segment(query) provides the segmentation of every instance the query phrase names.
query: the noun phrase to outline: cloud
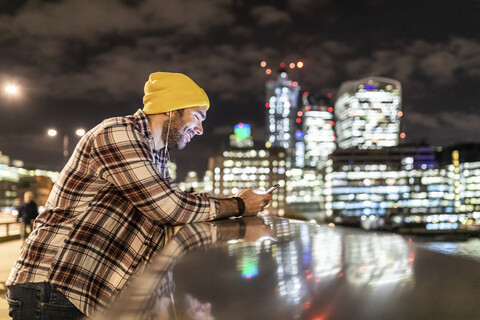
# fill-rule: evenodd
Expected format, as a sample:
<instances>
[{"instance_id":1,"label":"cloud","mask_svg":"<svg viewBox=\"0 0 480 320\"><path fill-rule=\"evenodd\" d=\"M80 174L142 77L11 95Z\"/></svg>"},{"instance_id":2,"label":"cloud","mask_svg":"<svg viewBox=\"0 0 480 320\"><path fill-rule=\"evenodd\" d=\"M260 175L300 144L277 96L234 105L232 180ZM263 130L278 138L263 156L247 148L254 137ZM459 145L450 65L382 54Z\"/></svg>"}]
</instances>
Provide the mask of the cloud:
<instances>
[{"instance_id":1,"label":"cloud","mask_svg":"<svg viewBox=\"0 0 480 320\"><path fill-rule=\"evenodd\" d=\"M278 25L287 25L291 23L291 17L287 12L281 11L272 6L259 6L255 7L251 10L251 14L256 20L258 25L262 27L266 27Z\"/></svg>"},{"instance_id":2,"label":"cloud","mask_svg":"<svg viewBox=\"0 0 480 320\"><path fill-rule=\"evenodd\" d=\"M423 73L436 83L440 85L452 83L454 80L454 72L457 67L457 63L456 58L452 53L444 51L436 52L429 55L425 58L421 60L419 66Z\"/></svg>"},{"instance_id":3,"label":"cloud","mask_svg":"<svg viewBox=\"0 0 480 320\"><path fill-rule=\"evenodd\" d=\"M427 114L416 112L410 112L405 114L404 123L406 127L407 138L414 139L418 139L422 137L428 137L429 143L436 145L448 145L461 142L478 141L478 137L480 125L480 113L450 112L444 112L446 111L433 114Z\"/></svg>"},{"instance_id":4,"label":"cloud","mask_svg":"<svg viewBox=\"0 0 480 320\"><path fill-rule=\"evenodd\" d=\"M48 2L34 1L28 2L25 7L15 18L11 19L11 23L10 27L13 34L21 34L35 37L46 38L68 38L72 37L80 39L92 39L92 37L99 37L106 34L128 32L145 27L145 23L141 16L133 13L131 9L114 1L102 1L86 0L80 1L69 0L58 2Z\"/></svg>"},{"instance_id":5,"label":"cloud","mask_svg":"<svg viewBox=\"0 0 480 320\"><path fill-rule=\"evenodd\" d=\"M166 29L178 34L201 35L213 27L221 27L225 28L234 22L233 14L225 4L219 0L193 0L169 1L147 0L140 6L139 11L141 15L147 22L150 28Z\"/></svg>"}]
</instances>

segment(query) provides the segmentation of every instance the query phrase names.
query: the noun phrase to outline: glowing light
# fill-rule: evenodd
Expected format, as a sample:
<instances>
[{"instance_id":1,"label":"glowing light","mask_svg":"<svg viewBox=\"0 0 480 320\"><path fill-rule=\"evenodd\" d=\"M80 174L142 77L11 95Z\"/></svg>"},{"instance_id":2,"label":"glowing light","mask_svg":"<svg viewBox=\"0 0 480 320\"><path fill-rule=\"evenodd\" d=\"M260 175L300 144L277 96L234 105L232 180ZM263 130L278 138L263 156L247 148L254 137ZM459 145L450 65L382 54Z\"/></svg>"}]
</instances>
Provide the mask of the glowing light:
<instances>
[{"instance_id":1,"label":"glowing light","mask_svg":"<svg viewBox=\"0 0 480 320\"><path fill-rule=\"evenodd\" d=\"M238 140L244 140L251 136L251 128L249 124L240 123L234 126L234 133Z\"/></svg>"},{"instance_id":2,"label":"glowing light","mask_svg":"<svg viewBox=\"0 0 480 320\"><path fill-rule=\"evenodd\" d=\"M281 62L280 65L281 68L285 68L286 64L285 62Z\"/></svg>"},{"instance_id":3,"label":"glowing light","mask_svg":"<svg viewBox=\"0 0 480 320\"><path fill-rule=\"evenodd\" d=\"M266 69L266 71L265 71L267 75L270 75L272 73L271 69Z\"/></svg>"},{"instance_id":4,"label":"glowing light","mask_svg":"<svg viewBox=\"0 0 480 320\"><path fill-rule=\"evenodd\" d=\"M331 94L333 93L327 93L327 98L331 99L333 95Z\"/></svg>"},{"instance_id":5,"label":"glowing light","mask_svg":"<svg viewBox=\"0 0 480 320\"><path fill-rule=\"evenodd\" d=\"M266 104L265 102L265 107L268 108L270 108L270 104L268 101Z\"/></svg>"},{"instance_id":6,"label":"glowing light","mask_svg":"<svg viewBox=\"0 0 480 320\"><path fill-rule=\"evenodd\" d=\"M333 107L328 107L328 112L331 112L329 113L333 112Z\"/></svg>"},{"instance_id":7,"label":"glowing light","mask_svg":"<svg viewBox=\"0 0 480 320\"><path fill-rule=\"evenodd\" d=\"M298 68L302 68L304 66L303 62L299 61L298 63L297 61L297 66Z\"/></svg>"},{"instance_id":8,"label":"glowing light","mask_svg":"<svg viewBox=\"0 0 480 320\"><path fill-rule=\"evenodd\" d=\"M336 124L335 123L334 121L331 121L330 124L332 127Z\"/></svg>"},{"instance_id":9,"label":"glowing light","mask_svg":"<svg viewBox=\"0 0 480 320\"><path fill-rule=\"evenodd\" d=\"M305 111L310 111L311 109L311 107L310 106L306 106L305 109Z\"/></svg>"},{"instance_id":10,"label":"glowing light","mask_svg":"<svg viewBox=\"0 0 480 320\"><path fill-rule=\"evenodd\" d=\"M296 81L295 81L292 83L293 87L297 87L298 86L298 82Z\"/></svg>"},{"instance_id":11,"label":"glowing light","mask_svg":"<svg viewBox=\"0 0 480 320\"><path fill-rule=\"evenodd\" d=\"M9 95L16 95L18 93L18 89L17 86L9 84L5 88L5 92Z\"/></svg>"},{"instance_id":12,"label":"glowing light","mask_svg":"<svg viewBox=\"0 0 480 320\"><path fill-rule=\"evenodd\" d=\"M398 111L397 115L398 117L402 117L403 116L403 112L402 111Z\"/></svg>"},{"instance_id":13,"label":"glowing light","mask_svg":"<svg viewBox=\"0 0 480 320\"><path fill-rule=\"evenodd\" d=\"M403 131L401 134L400 132L400 137L401 139L405 139L406 135Z\"/></svg>"},{"instance_id":14,"label":"glowing light","mask_svg":"<svg viewBox=\"0 0 480 320\"><path fill-rule=\"evenodd\" d=\"M298 117L302 117L303 116L303 112L302 111L298 111L297 114Z\"/></svg>"},{"instance_id":15,"label":"glowing light","mask_svg":"<svg viewBox=\"0 0 480 320\"><path fill-rule=\"evenodd\" d=\"M49 129L47 132L48 135L52 137L56 136L58 134L57 130L53 129Z\"/></svg>"},{"instance_id":16,"label":"glowing light","mask_svg":"<svg viewBox=\"0 0 480 320\"><path fill-rule=\"evenodd\" d=\"M302 119L301 121L301 118L297 118L296 121L296 123L301 123Z\"/></svg>"},{"instance_id":17,"label":"glowing light","mask_svg":"<svg viewBox=\"0 0 480 320\"><path fill-rule=\"evenodd\" d=\"M75 133L76 133L77 136L82 137L84 134L85 136L86 131L83 129L77 129Z\"/></svg>"},{"instance_id":18,"label":"glowing light","mask_svg":"<svg viewBox=\"0 0 480 320\"><path fill-rule=\"evenodd\" d=\"M266 61L261 61L260 65L262 68L266 67L267 64Z\"/></svg>"},{"instance_id":19,"label":"glowing light","mask_svg":"<svg viewBox=\"0 0 480 320\"><path fill-rule=\"evenodd\" d=\"M295 63L290 63L289 65L290 69L294 69L295 67Z\"/></svg>"}]
</instances>

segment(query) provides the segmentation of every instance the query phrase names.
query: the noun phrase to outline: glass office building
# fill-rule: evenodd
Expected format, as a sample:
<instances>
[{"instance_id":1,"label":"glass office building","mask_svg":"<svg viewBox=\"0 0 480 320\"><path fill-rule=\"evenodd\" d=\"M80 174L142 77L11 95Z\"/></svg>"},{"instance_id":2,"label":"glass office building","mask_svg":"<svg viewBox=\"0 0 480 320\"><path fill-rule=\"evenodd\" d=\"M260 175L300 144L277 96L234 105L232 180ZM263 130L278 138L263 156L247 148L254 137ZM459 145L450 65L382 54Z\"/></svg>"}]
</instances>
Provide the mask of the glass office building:
<instances>
[{"instance_id":1,"label":"glass office building","mask_svg":"<svg viewBox=\"0 0 480 320\"><path fill-rule=\"evenodd\" d=\"M335 104L336 131L337 135L336 141L339 148L345 149L354 147L361 149L375 149L387 147L397 146L400 138L400 120L403 115L401 105L401 85L398 81L391 79L379 77L371 77L359 80L349 81L345 82L341 85L337 94L338 98Z\"/></svg>"},{"instance_id":2,"label":"glass office building","mask_svg":"<svg viewBox=\"0 0 480 320\"><path fill-rule=\"evenodd\" d=\"M281 69L276 80L269 80L266 84L265 122L266 140L266 147L280 147L287 150L287 167L290 167L293 158L292 154L294 146L294 142L295 126L294 121L298 108L298 100L300 88L298 82L290 80L285 70Z\"/></svg>"},{"instance_id":3,"label":"glass office building","mask_svg":"<svg viewBox=\"0 0 480 320\"><path fill-rule=\"evenodd\" d=\"M287 176L287 190L286 202L289 208L296 212L314 212L318 213L322 208L323 198L323 177L320 171L314 168L292 168L287 170L286 174Z\"/></svg>"},{"instance_id":4,"label":"glass office building","mask_svg":"<svg viewBox=\"0 0 480 320\"><path fill-rule=\"evenodd\" d=\"M286 151L282 148L270 148L266 150L261 149L242 148L244 149L231 149L220 152L209 159L209 170L212 174L211 181L213 189L212 194L220 197L235 194L243 189L252 188L261 188L265 190L276 184L280 185L279 189L272 194L272 201L269 207L267 207L263 213L282 216L285 215L286 187Z\"/></svg>"},{"instance_id":5,"label":"glass office building","mask_svg":"<svg viewBox=\"0 0 480 320\"><path fill-rule=\"evenodd\" d=\"M297 113L297 121L302 123L304 143L304 162L306 167L316 168L317 166L324 167L329 155L336 149L335 141L333 108L331 104L331 99L327 96L316 96L305 92L302 96L302 110Z\"/></svg>"},{"instance_id":6,"label":"glass office building","mask_svg":"<svg viewBox=\"0 0 480 320\"><path fill-rule=\"evenodd\" d=\"M455 229L466 222L467 215L455 212L454 203L455 198L454 179L454 165L440 166L435 159L434 150L428 146L404 146L372 150L350 149L338 149L332 155L328 163L326 178L326 202L327 214L333 222L344 224L366 224L371 219L379 217L393 225L414 225L423 226L429 229Z\"/></svg>"}]
</instances>

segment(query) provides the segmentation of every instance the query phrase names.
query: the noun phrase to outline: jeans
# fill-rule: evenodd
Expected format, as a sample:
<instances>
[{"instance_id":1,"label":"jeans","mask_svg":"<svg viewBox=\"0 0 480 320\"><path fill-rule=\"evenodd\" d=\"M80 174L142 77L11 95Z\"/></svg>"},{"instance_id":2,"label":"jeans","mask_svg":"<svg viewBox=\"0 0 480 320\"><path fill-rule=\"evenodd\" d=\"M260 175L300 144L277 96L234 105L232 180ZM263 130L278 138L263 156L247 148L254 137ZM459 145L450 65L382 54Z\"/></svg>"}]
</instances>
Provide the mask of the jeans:
<instances>
[{"instance_id":1,"label":"jeans","mask_svg":"<svg viewBox=\"0 0 480 320\"><path fill-rule=\"evenodd\" d=\"M24 319L33 320L50 320L59 319L66 320L81 319L84 315L59 291L55 289L46 281L41 283L30 283L8 286L6 298L9 305L9 316L16 320Z\"/></svg>"},{"instance_id":2,"label":"jeans","mask_svg":"<svg viewBox=\"0 0 480 320\"><path fill-rule=\"evenodd\" d=\"M31 220L28 222L21 222L20 227L21 239L23 244L25 243L26 239L33 229L33 221L35 220ZM28 233L27 230L27 226L28 228Z\"/></svg>"}]
</instances>

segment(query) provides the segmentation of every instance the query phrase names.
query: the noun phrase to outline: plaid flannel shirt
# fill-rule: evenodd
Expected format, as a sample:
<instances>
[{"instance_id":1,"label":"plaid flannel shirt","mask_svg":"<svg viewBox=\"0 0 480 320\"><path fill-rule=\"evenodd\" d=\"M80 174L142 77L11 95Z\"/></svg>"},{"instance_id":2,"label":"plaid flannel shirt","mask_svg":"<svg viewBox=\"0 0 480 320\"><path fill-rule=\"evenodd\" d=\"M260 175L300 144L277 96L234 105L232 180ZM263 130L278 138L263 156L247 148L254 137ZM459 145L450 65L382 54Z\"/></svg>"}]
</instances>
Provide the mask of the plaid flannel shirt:
<instances>
[{"instance_id":1,"label":"plaid flannel shirt","mask_svg":"<svg viewBox=\"0 0 480 320\"><path fill-rule=\"evenodd\" d=\"M155 250L164 244L165 234L164 226L211 220L216 217L219 205L216 199L207 194L189 194L180 190L168 173L166 150L155 151L153 137L145 114L139 109L134 115L107 119L87 133L80 141L73 154L54 185L45 207L45 211L35 220L35 226L10 274L6 285L47 281L60 291L81 311L89 317L95 313L104 311L138 267L149 260Z\"/></svg>"}]
</instances>

